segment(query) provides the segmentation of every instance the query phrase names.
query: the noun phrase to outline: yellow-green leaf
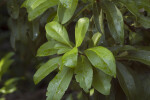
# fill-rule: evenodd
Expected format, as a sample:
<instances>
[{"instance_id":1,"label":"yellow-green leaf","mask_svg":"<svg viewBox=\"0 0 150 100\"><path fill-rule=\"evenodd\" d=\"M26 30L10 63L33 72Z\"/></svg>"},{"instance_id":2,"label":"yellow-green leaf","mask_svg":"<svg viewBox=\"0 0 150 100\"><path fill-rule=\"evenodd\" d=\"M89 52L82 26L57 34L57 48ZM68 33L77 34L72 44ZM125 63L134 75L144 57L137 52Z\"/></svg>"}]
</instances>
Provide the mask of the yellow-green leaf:
<instances>
[{"instance_id":1,"label":"yellow-green leaf","mask_svg":"<svg viewBox=\"0 0 150 100\"><path fill-rule=\"evenodd\" d=\"M75 37L76 43L76 47L79 47L82 43L84 39L84 38L89 26L89 19L85 17L84 18L80 18L77 23L75 29Z\"/></svg>"},{"instance_id":2,"label":"yellow-green leaf","mask_svg":"<svg viewBox=\"0 0 150 100\"><path fill-rule=\"evenodd\" d=\"M73 49L65 53L62 58L62 62L65 66L70 67L75 67L77 65L78 51L78 50L75 46Z\"/></svg>"},{"instance_id":3,"label":"yellow-green leaf","mask_svg":"<svg viewBox=\"0 0 150 100\"><path fill-rule=\"evenodd\" d=\"M57 22L55 21L53 21L49 23L45 26L46 31L48 35L49 36L57 41L61 43L63 43L69 46L71 46L69 39L68 34L64 26L63 26Z\"/></svg>"}]
</instances>

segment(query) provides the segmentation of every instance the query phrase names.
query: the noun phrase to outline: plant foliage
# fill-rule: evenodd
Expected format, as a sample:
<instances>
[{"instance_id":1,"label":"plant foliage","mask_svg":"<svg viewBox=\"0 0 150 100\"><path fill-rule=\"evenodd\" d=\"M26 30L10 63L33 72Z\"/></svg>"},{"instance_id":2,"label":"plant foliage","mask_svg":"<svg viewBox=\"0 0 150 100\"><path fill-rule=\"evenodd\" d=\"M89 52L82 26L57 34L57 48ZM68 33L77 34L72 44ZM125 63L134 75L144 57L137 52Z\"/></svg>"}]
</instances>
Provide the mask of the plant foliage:
<instances>
[{"instance_id":1,"label":"plant foliage","mask_svg":"<svg viewBox=\"0 0 150 100\"><path fill-rule=\"evenodd\" d=\"M48 100L60 100L63 96L68 88L71 82L75 80L84 91L85 93L89 93L93 88L108 98L110 98L114 96L113 100L120 100L115 98L115 84L114 80L118 81L121 88L120 91L124 90L123 91L122 95L126 95L129 100L148 100L150 93L145 87L150 83L150 80L147 79L145 83L142 83L138 81L144 79L143 73L137 75L138 68L135 68L131 65L135 62L144 66L149 67L150 65L150 53L149 42L150 36L148 31L150 27L150 0L25 0L21 7L25 7L28 13L28 17L29 23L33 23L33 33L31 37L33 41L38 39L39 34L45 35L48 41L46 42L38 48L36 56L41 57L45 56L49 56L50 59L42 65L40 67L37 71L34 76L34 81L36 85L49 74L55 70L59 73L51 80L48 86L46 95ZM16 9L12 15L14 19L18 19L18 9ZM11 36L11 43L15 49L15 36ZM39 24L43 27L45 27L44 31L40 33ZM139 98L143 96L140 91L146 94L145 99ZM46 20L44 24L41 23L44 18ZM147 85L142 89L143 84ZM139 87L138 87L140 83L142 85ZM14 30L13 28L10 29ZM109 91L112 90L113 92Z\"/></svg>"}]
</instances>

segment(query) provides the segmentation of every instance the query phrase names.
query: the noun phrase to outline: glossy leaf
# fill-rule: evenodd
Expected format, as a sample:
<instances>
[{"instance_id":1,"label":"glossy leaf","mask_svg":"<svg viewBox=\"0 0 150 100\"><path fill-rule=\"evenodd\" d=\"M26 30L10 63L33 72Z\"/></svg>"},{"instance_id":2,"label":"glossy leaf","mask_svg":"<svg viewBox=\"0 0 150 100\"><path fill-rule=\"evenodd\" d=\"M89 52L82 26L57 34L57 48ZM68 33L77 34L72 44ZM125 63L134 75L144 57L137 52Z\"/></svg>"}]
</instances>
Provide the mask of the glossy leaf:
<instances>
[{"instance_id":1,"label":"glossy leaf","mask_svg":"<svg viewBox=\"0 0 150 100\"><path fill-rule=\"evenodd\" d=\"M70 67L75 67L77 65L78 51L78 50L75 46L73 49L65 53L62 58L62 62L65 66Z\"/></svg>"},{"instance_id":2,"label":"glossy leaf","mask_svg":"<svg viewBox=\"0 0 150 100\"><path fill-rule=\"evenodd\" d=\"M62 48L58 50L57 54L63 54L70 51L72 49L70 48Z\"/></svg>"},{"instance_id":3,"label":"glossy leaf","mask_svg":"<svg viewBox=\"0 0 150 100\"><path fill-rule=\"evenodd\" d=\"M49 41L45 43L41 46L40 47L37 52L37 56L48 56L53 55L57 53L57 49L54 48L54 47L56 43L55 41Z\"/></svg>"},{"instance_id":4,"label":"glossy leaf","mask_svg":"<svg viewBox=\"0 0 150 100\"><path fill-rule=\"evenodd\" d=\"M112 53L107 49L103 47L99 46L98 47L90 48L85 51L85 53L88 58L94 67L95 67L101 70L105 73L112 76L116 77L116 68L115 59Z\"/></svg>"},{"instance_id":5,"label":"glossy leaf","mask_svg":"<svg viewBox=\"0 0 150 100\"><path fill-rule=\"evenodd\" d=\"M69 8L73 5L72 4L73 0L60 0L61 3L64 7Z\"/></svg>"},{"instance_id":6,"label":"glossy leaf","mask_svg":"<svg viewBox=\"0 0 150 100\"><path fill-rule=\"evenodd\" d=\"M64 24L70 20L74 13L76 9L78 2L78 0L62 0L60 1L66 2L66 3L70 1L70 3L69 4L71 3L70 7L68 7L69 6L68 4L67 7L66 6L64 8L64 4L61 3L63 2L59 3L59 4L57 12L59 20L60 23L63 24Z\"/></svg>"},{"instance_id":7,"label":"glossy leaf","mask_svg":"<svg viewBox=\"0 0 150 100\"><path fill-rule=\"evenodd\" d=\"M61 57L57 57L52 59L51 59L44 64L38 69L34 75L34 80L35 84L37 84L44 78L53 71L60 66L59 65L59 64L61 60Z\"/></svg>"},{"instance_id":8,"label":"glossy leaf","mask_svg":"<svg viewBox=\"0 0 150 100\"><path fill-rule=\"evenodd\" d=\"M45 27L47 34L52 38L59 42L66 44L66 45L71 46L70 43L67 31L66 31L65 27L62 26L62 25L55 21L51 21L53 22L48 23Z\"/></svg>"},{"instance_id":9,"label":"glossy leaf","mask_svg":"<svg viewBox=\"0 0 150 100\"><path fill-rule=\"evenodd\" d=\"M116 42L117 43L123 44L124 42L124 24L122 15L120 11L112 2L105 0L104 0L102 4L102 8L103 8L105 13L106 13L108 24L110 32L112 36Z\"/></svg>"},{"instance_id":10,"label":"glossy leaf","mask_svg":"<svg viewBox=\"0 0 150 100\"><path fill-rule=\"evenodd\" d=\"M26 5L32 8L33 9L35 9L37 7L41 4L47 1L48 0L27 0L27 1Z\"/></svg>"},{"instance_id":11,"label":"glossy leaf","mask_svg":"<svg viewBox=\"0 0 150 100\"><path fill-rule=\"evenodd\" d=\"M76 76L75 77L77 82L79 82L81 88L82 87L83 88L85 92L89 92L90 87L91 88L93 76L93 70L91 65L87 58L83 56L82 55L79 59L78 63L75 69L75 72Z\"/></svg>"},{"instance_id":12,"label":"glossy leaf","mask_svg":"<svg viewBox=\"0 0 150 100\"><path fill-rule=\"evenodd\" d=\"M109 95L111 87L111 81L112 77L97 69L94 70L93 81L92 85L96 90L104 95Z\"/></svg>"},{"instance_id":13,"label":"glossy leaf","mask_svg":"<svg viewBox=\"0 0 150 100\"><path fill-rule=\"evenodd\" d=\"M71 50L71 48L66 45L59 43L55 44L55 47L53 48L58 49L57 54L62 54L67 52Z\"/></svg>"},{"instance_id":14,"label":"glossy leaf","mask_svg":"<svg viewBox=\"0 0 150 100\"><path fill-rule=\"evenodd\" d=\"M62 68L64 69L58 73L49 84L47 90L48 90L46 94L47 95L47 99L45 100L60 100L64 94L68 87L72 78L73 74L73 70L69 68L65 67L66 68Z\"/></svg>"},{"instance_id":15,"label":"glossy leaf","mask_svg":"<svg viewBox=\"0 0 150 100\"><path fill-rule=\"evenodd\" d=\"M32 8L28 6L26 1L23 6L27 8L28 13L28 17L29 21L31 21L35 19L35 18L39 16L43 13L49 8L55 6L59 3L59 0L46 0L46 1L40 4L40 5L33 9L30 9ZM41 0L41 1L42 1L43 0Z\"/></svg>"},{"instance_id":16,"label":"glossy leaf","mask_svg":"<svg viewBox=\"0 0 150 100\"><path fill-rule=\"evenodd\" d=\"M75 35L76 47L78 47L83 43L81 42L85 39L84 38L89 26L89 19L85 17L84 18L80 18L77 23L75 29Z\"/></svg>"},{"instance_id":17,"label":"glossy leaf","mask_svg":"<svg viewBox=\"0 0 150 100\"><path fill-rule=\"evenodd\" d=\"M94 45L95 47L99 41L101 37L101 34L98 32L94 34L92 38Z\"/></svg>"}]
</instances>

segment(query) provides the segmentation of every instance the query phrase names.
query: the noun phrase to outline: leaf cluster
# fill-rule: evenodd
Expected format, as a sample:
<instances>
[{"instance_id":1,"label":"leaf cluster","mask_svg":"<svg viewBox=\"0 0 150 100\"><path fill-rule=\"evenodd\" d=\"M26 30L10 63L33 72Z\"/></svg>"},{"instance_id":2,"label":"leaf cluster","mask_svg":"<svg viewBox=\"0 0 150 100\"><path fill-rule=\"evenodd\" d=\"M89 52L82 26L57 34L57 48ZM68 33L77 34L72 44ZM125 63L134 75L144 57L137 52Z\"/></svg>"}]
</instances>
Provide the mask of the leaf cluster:
<instances>
[{"instance_id":1,"label":"leaf cluster","mask_svg":"<svg viewBox=\"0 0 150 100\"><path fill-rule=\"evenodd\" d=\"M50 73L57 69L59 70L57 75L51 80L48 86L46 96L47 94L47 100L60 100L69 86L70 83L74 75L76 80L80 86L87 94L92 87L102 94L105 95L113 94L110 92L111 88L111 81L113 77L117 79L126 96L131 100L141 100L135 97L139 95L140 89L136 89L139 84L133 75L136 75L132 69L126 66L131 66L130 62L139 62L145 64L148 68L150 65L150 48L148 47L150 42L149 40L150 36L148 31L150 27L150 13L149 0L87 0L26 0L21 7L25 7L27 9L29 21L36 22L36 20L42 18L42 14L49 9L53 9L47 20L45 27L47 42L42 45L37 51L37 56L41 57L46 56L50 56L54 57L50 59L40 67L37 71L34 76L34 82L37 84ZM14 18L18 17L15 13L15 15Z\"/></svg>"}]
</instances>

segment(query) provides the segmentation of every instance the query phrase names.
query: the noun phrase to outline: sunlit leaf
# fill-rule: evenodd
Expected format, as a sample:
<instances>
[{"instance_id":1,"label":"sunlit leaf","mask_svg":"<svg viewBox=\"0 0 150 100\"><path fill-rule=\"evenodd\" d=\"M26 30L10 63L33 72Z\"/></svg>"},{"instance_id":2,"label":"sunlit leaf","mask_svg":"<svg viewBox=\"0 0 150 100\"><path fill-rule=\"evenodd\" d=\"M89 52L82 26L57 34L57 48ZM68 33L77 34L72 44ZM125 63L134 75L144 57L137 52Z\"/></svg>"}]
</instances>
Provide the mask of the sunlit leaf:
<instances>
[{"instance_id":1,"label":"sunlit leaf","mask_svg":"<svg viewBox=\"0 0 150 100\"><path fill-rule=\"evenodd\" d=\"M46 31L49 36L57 41L65 44L69 46L71 46L69 39L68 34L64 26L63 26L57 22L55 21L53 21L49 23L45 26Z\"/></svg>"},{"instance_id":2,"label":"sunlit leaf","mask_svg":"<svg viewBox=\"0 0 150 100\"><path fill-rule=\"evenodd\" d=\"M97 33L94 34L92 38L94 45L95 46L96 46L100 39L101 35L98 31Z\"/></svg>"},{"instance_id":3,"label":"sunlit leaf","mask_svg":"<svg viewBox=\"0 0 150 100\"><path fill-rule=\"evenodd\" d=\"M25 2L23 6L27 8L28 13L28 17L29 21L31 21L35 19L35 18L39 16L43 13L49 8L55 6L59 3L59 0L46 0L46 1L40 4L40 5L33 9L29 6L27 4L29 3ZM41 1L42 1L43 0L41 0Z\"/></svg>"},{"instance_id":4,"label":"sunlit leaf","mask_svg":"<svg viewBox=\"0 0 150 100\"><path fill-rule=\"evenodd\" d=\"M86 18L80 18L77 23L75 29L75 37L76 43L76 47L78 47L83 43L81 42L85 39L84 38L89 26L89 19L85 17Z\"/></svg>"},{"instance_id":5,"label":"sunlit leaf","mask_svg":"<svg viewBox=\"0 0 150 100\"><path fill-rule=\"evenodd\" d=\"M26 5L32 8L33 9L34 9L44 2L48 0L27 0L27 1Z\"/></svg>"},{"instance_id":6,"label":"sunlit leaf","mask_svg":"<svg viewBox=\"0 0 150 100\"><path fill-rule=\"evenodd\" d=\"M45 100L60 100L64 94L68 87L72 78L73 74L73 70L69 68L65 67L66 68L62 68L64 69L58 73L49 84L48 86L46 96L47 94L47 99Z\"/></svg>"},{"instance_id":7,"label":"sunlit leaf","mask_svg":"<svg viewBox=\"0 0 150 100\"><path fill-rule=\"evenodd\" d=\"M90 48L85 51L85 53L88 58L94 67L95 67L101 70L105 73L112 76L116 77L116 68L115 59L112 53L107 49L103 47L99 46L98 47Z\"/></svg>"},{"instance_id":8,"label":"sunlit leaf","mask_svg":"<svg viewBox=\"0 0 150 100\"><path fill-rule=\"evenodd\" d=\"M73 0L60 0L61 3L64 7L69 8L73 5L72 4Z\"/></svg>"},{"instance_id":9,"label":"sunlit leaf","mask_svg":"<svg viewBox=\"0 0 150 100\"><path fill-rule=\"evenodd\" d=\"M62 58L62 63L66 66L71 67L75 67L77 64L78 50L75 46L73 49L65 53Z\"/></svg>"},{"instance_id":10,"label":"sunlit leaf","mask_svg":"<svg viewBox=\"0 0 150 100\"><path fill-rule=\"evenodd\" d=\"M71 49L73 49L68 46L60 43L55 44L55 47L53 48L58 49L57 54L62 54L67 52L71 50Z\"/></svg>"},{"instance_id":11,"label":"sunlit leaf","mask_svg":"<svg viewBox=\"0 0 150 100\"><path fill-rule=\"evenodd\" d=\"M91 88L93 76L93 70L91 65L87 58L83 56L82 55L79 59L77 66L75 69L75 72L76 76L75 77L77 82L79 82L81 88L82 87L83 88L85 92L89 92L90 87Z\"/></svg>"},{"instance_id":12,"label":"sunlit leaf","mask_svg":"<svg viewBox=\"0 0 150 100\"><path fill-rule=\"evenodd\" d=\"M14 61L15 60L9 59L15 54L11 52L9 53L3 57L0 61L0 81L2 77L5 72L7 71L10 66Z\"/></svg>"}]
</instances>

